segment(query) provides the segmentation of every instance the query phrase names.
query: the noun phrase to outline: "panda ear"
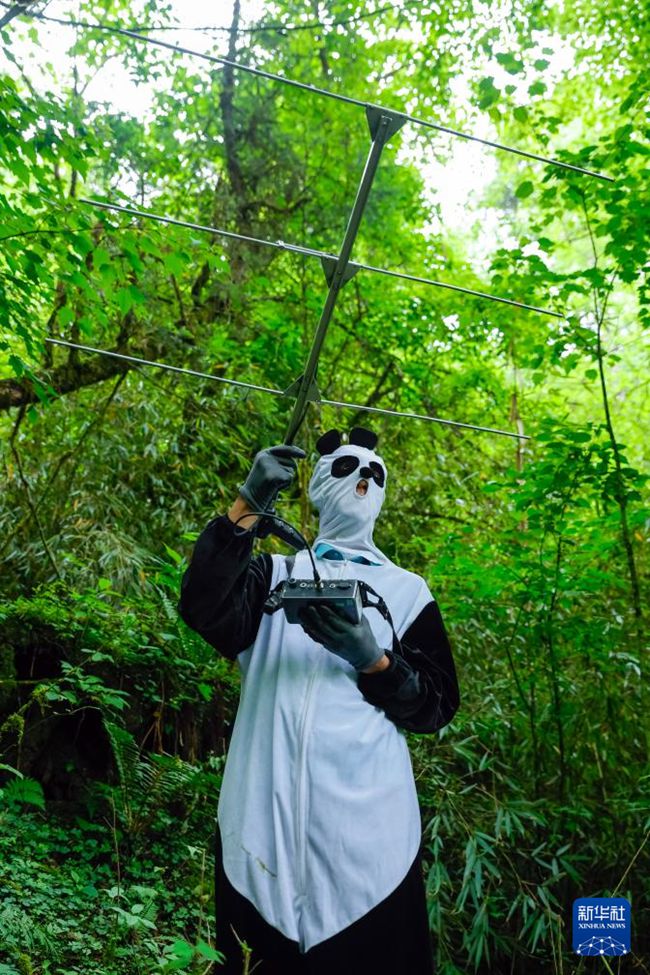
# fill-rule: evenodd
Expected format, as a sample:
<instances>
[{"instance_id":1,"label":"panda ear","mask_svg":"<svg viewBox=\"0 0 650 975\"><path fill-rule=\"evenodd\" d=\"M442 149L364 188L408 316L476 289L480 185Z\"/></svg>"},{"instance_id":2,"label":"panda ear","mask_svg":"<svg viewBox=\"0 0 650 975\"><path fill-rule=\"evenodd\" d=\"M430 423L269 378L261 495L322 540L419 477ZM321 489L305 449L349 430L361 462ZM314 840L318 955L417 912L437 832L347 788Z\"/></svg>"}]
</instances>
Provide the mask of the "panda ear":
<instances>
[{"instance_id":1,"label":"panda ear","mask_svg":"<svg viewBox=\"0 0 650 975\"><path fill-rule=\"evenodd\" d=\"M332 429L321 436L316 443L316 449L321 456L332 453L335 450L341 445L341 435L340 431L336 429Z\"/></svg>"},{"instance_id":2,"label":"panda ear","mask_svg":"<svg viewBox=\"0 0 650 975\"><path fill-rule=\"evenodd\" d=\"M375 449L378 439L377 435L371 431L367 429L359 427L355 427L350 431L349 438L349 444L360 446L371 450Z\"/></svg>"}]
</instances>

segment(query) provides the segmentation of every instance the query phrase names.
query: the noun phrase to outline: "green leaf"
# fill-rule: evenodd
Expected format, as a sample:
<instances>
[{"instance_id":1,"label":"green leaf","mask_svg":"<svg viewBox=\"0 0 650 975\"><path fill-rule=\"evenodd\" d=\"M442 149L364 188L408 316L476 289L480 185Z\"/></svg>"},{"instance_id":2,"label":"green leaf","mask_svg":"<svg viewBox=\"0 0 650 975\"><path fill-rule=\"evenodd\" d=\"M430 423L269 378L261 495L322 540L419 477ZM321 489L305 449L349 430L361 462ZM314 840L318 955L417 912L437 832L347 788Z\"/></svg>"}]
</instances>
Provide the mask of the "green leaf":
<instances>
[{"instance_id":1,"label":"green leaf","mask_svg":"<svg viewBox=\"0 0 650 975\"><path fill-rule=\"evenodd\" d=\"M16 376L21 378L24 374L25 376L26 368L24 361L17 355L11 353L8 357L8 361Z\"/></svg>"},{"instance_id":2,"label":"green leaf","mask_svg":"<svg viewBox=\"0 0 650 975\"><path fill-rule=\"evenodd\" d=\"M81 316L77 321L77 325L82 333L90 337L94 331L93 323L91 319L86 316Z\"/></svg>"},{"instance_id":3,"label":"green leaf","mask_svg":"<svg viewBox=\"0 0 650 975\"><path fill-rule=\"evenodd\" d=\"M194 948L184 940L178 940L165 950L165 954L169 959L165 967L165 971L176 971L185 968L191 964L194 954Z\"/></svg>"},{"instance_id":4,"label":"green leaf","mask_svg":"<svg viewBox=\"0 0 650 975\"><path fill-rule=\"evenodd\" d=\"M500 90L494 86L493 77L486 77L480 81L478 88L479 94L478 108L482 109L486 109L495 103L500 98Z\"/></svg>"},{"instance_id":5,"label":"green leaf","mask_svg":"<svg viewBox=\"0 0 650 975\"><path fill-rule=\"evenodd\" d=\"M93 265L95 269L99 269L104 265L108 265L112 262L112 257L106 248L98 246L93 253Z\"/></svg>"},{"instance_id":6,"label":"green leaf","mask_svg":"<svg viewBox=\"0 0 650 975\"><path fill-rule=\"evenodd\" d=\"M215 949L203 940L199 940L195 946L195 950L206 959L217 962L222 962L224 959L224 955Z\"/></svg>"},{"instance_id":7,"label":"green leaf","mask_svg":"<svg viewBox=\"0 0 650 975\"><path fill-rule=\"evenodd\" d=\"M133 306L134 300L130 287L125 288L121 288L116 292L114 297L117 305L122 315L126 315Z\"/></svg>"},{"instance_id":8,"label":"green leaf","mask_svg":"<svg viewBox=\"0 0 650 975\"><path fill-rule=\"evenodd\" d=\"M146 302L147 296L135 285L130 285L129 290L134 304L142 304Z\"/></svg>"},{"instance_id":9,"label":"green leaf","mask_svg":"<svg viewBox=\"0 0 650 975\"><path fill-rule=\"evenodd\" d=\"M547 87L545 83L541 81L536 81L528 87L528 91L530 95L534 96L540 94L542 94L546 91Z\"/></svg>"},{"instance_id":10,"label":"green leaf","mask_svg":"<svg viewBox=\"0 0 650 975\"><path fill-rule=\"evenodd\" d=\"M65 305L59 310L57 318L60 326L64 327L72 322L74 318L74 313L72 308L68 305Z\"/></svg>"},{"instance_id":11,"label":"green leaf","mask_svg":"<svg viewBox=\"0 0 650 975\"><path fill-rule=\"evenodd\" d=\"M173 549L165 543L164 547L167 554L174 563L175 565L179 565L183 562L184 558L180 553Z\"/></svg>"},{"instance_id":12,"label":"green leaf","mask_svg":"<svg viewBox=\"0 0 650 975\"><path fill-rule=\"evenodd\" d=\"M187 256L182 252L172 252L165 255L163 259L166 269L172 274L176 276L180 276L184 270L187 263Z\"/></svg>"},{"instance_id":13,"label":"green leaf","mask_svg":"<svg viewBox=\"0 0 650 975\"><path fill-rule=\"evenodd\" d=\"M14 155L12 159L5 161L5 165L18 177L21 182L28 184L30 180L30 171L29 169L20 157ZM9 56L9 52L5 50L5 55Z\"/></svg>"},{"instance_id":14,"label":"green leaf","mask_svg":"<svg viewBox=\"0 0 650 975\"><path fill-rule=\"evenodd\" d=\"M515 191L515 196L520 199L524 199L528 197L533 193L534 189L534 185L531 180L526 180L517 187Z\"/></svg>"},{"instance_id":15,"label":"green leaf","mask_svg":"<svg viewBox=\"0 0 650 975\"><path fill-rule=\"evenodd\" d=\"M513 115L516 121L521 122L526 122L528 119L528 110L523 106L516 106L513 111Z\"/></svg>"},{"instance_id":16,"label":"green leaf","mask_svg":"<svg viewBox=\"0 0 650 975\"><path fill-rule=\"evenodd\" d=\"M505 53L503 54L497 54L496 57L497 62L510 74L517 74L524 70L524 62L511 53Z\"/></svg>"},{"instance_id":17,"label":"green leaf","mask_svg":"<svg viewBox=\"0 0 650 975\"><path fill-rule=\"evenodd\" d=\"M104 264L99 268L99 272L104 288L110 288L114 282L116 277L116 272L114 267L110 264Z\"/></svg>"}]
</instances>

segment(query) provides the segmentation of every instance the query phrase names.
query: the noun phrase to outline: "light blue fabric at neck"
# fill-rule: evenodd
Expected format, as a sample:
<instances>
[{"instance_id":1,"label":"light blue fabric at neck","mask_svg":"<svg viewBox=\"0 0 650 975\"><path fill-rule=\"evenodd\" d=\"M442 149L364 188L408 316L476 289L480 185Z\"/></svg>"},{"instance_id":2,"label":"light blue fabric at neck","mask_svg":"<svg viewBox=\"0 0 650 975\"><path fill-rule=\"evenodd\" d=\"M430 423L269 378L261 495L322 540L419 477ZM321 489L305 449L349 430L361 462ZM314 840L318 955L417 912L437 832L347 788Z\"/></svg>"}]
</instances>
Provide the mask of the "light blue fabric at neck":
<instances>
[{"instance_id":1,"label":"light blue fabric at neck","mask_svg":"<svg viewBox=\"0 0 650 975\"><path fill-rule=\"evenodd\" d=\"M348 554L342 552L325 542L320 542L315 546L314 551L316 558L337 561L342 561L346 560L362 564L378 566L382 564L370 560L364 556Z\"/></svg>"}]
</instances>

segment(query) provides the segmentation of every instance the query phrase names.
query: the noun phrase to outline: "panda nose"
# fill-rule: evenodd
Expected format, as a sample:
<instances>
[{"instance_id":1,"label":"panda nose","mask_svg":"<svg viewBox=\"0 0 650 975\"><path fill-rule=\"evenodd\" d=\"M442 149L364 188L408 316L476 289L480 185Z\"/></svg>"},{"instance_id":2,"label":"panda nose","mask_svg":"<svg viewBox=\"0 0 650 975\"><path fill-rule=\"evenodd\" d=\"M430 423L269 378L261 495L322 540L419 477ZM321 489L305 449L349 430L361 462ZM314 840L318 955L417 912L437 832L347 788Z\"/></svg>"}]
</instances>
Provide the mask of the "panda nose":
<instances>
[{"instance_id":1,"label":"panda nose","mask_svg":"<svg viewBox=\"0 0 650 975\"><path fill-rule=\"evenodd\" d=\"M385 474L383 469L379 463L371 462L368 465L360 469L360 475L365 478L374 480L377 485L380 489L383 488L385 481Z\"/></svg>"}]
</instances>

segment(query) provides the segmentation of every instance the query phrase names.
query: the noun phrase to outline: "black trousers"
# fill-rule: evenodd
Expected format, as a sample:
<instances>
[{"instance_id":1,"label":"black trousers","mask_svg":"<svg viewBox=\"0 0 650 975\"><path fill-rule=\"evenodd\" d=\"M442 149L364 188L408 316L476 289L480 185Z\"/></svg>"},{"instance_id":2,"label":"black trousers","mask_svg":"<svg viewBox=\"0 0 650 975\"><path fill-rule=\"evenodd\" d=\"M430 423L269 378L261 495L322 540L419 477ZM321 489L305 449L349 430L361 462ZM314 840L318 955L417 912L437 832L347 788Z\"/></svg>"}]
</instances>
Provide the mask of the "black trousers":
<instances>
[{"instance_id":1,"label":"black trousers","mask_svg":"<svg viewBox=\"0 0 650 975\"><path fill-rule=\"evenodd\" d=\"M227 879L222 863L220 836L216 830L215 883L216 947L226 955L225 965L219 967L219 975L242 975L244 970L242 949L237 940L245 942L252 951L248 971L254 970L256 975L433 975L433 949L429 929L420 855L415 861L401 884L384 900L364 916L339 933L301 954L296 943L268 924L249 901L235 890Z\"/></svg>"}]
</instances>

